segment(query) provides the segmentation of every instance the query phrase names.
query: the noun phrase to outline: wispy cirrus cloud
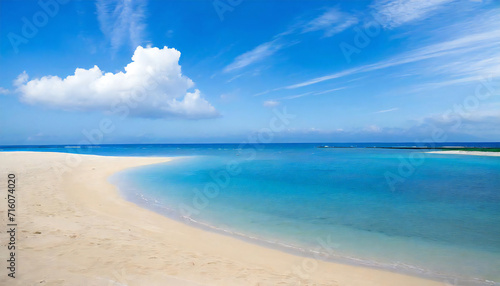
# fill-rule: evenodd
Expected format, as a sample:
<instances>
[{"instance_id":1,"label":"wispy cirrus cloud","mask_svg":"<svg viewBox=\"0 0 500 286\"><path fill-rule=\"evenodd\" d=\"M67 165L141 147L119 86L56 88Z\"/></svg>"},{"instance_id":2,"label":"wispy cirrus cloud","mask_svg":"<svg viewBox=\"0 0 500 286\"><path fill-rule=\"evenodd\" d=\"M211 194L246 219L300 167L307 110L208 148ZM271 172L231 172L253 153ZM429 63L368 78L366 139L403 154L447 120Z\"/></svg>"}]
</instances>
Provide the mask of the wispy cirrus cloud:
<instances>
[{"instance_id":1,"label":"wispy cirrus cloud","mask_svg":"<svg viewBox=\"0 0 500 286\"><path fill-rule=\"evenodd\" d=\"M440 75L436 80L416 85L411 88L411 91L416 92L432 89L435 89L450 86L461 85L475 82L479 82L500 76L500 50L487 59L474 61L473 59L463 62L451 62L435 68L430 68L433 74ZM453 72L451 77L446 77L450 70ZM479 56L483 57L486 55L482 54Z\"/></svg>"},{"instance_id":2,"label":"wispy cirrus cloud","mask_svg":"<svg viewBox=\"0 0 500 286\"><path fill-rule=\"evenodd\" d=\"M98 21L99 21L101 31L105 35L111 46L113 52L115 52L125 45L128 44L132 50L144 43L144 33L147 25L144 23L145 17L146 0L98 0L96 4Z\"/></svg>"},{"instance_id":3,"label":"wispy cirrus cloud","mask_svg":"<svg viewBox=\"0 0 500 286\"><path fill-rule=\"evenodd\" d=\"M428 18L447 4L455 0L428 0L424 1L418 0L409 0L405 1L399 0L379 0L372 6L379 18L382 25L386 28L395 28L405 24Z\"/></svg>"},{"instance_id":4,"label":"wispy cirrus cloud","mask_svg":"<svg viewBox=\"0 0 500 286\"><path fill-rule=\"evenodd\" d=\"M330 37L345 30L358 22L358 19L354 16L344 12L342 12L336 8L330 8L330 9L311 20L297 23L287 30L274 36L272 40L261 44L246 52L237 56L230 64L226 66L223 70L226 73L239 70L253 64L264 61L279 51L285 48L300 42L298 38L299 34L314 32L319 31L323 31L325 37Z\"/></svg>"},{"instance_id":5,"label":"wispy cirrus cloud","mask_svg":"<svg viewBox=\"0 0 500 286\"><path fill-rule=\"evenodd\" d=\"M288 100L295 99L307 96L318 95L326 94L329 93L341 90L348 88L347 86L342 86L344 87L340 87L326 90L318 91L312 91L303 93L296 95L286 96L279 99L280 100Z\"/></svg>"},{"instance_id":6,"label":"wispy cirrus cloud","mask_svg":"<svg viewBox=\"0 0 500 286\"><path fill-rule=\"evenodd\" d=\"M224 68L224 72L229 72L240 69L257 62L262 61L267 58L271 56L281 49L285 46L280 40L279 38L275 38L274 40L261 44L253 49L240 55L236 57L232 63L228 65Z\"/></svg>"},{"instance_id":7,"label":"wispy cirrus cloud","mask_svg":"<svg viewBox=\"0 0 500 286\"><path fill-rule=\"evenodd\" d=\"M375 114L384 113L395 111L399 110L399 108L390 108L392 109L381 110L374 112Z\"/></svg>"},{"instance_id":8,"label":"wispy cirrus cloud","mask_svg":"<svg viewBox=\"0 0 500 286\"><path fill-rule=\"evenodd\" d=\"M457 36L453 39L449 39L415 49L372 64L368 64L340 71L294 84L278 88L273 89L269 92L285 89L294 89L308 86L335 79L338 79L361 73L365 73L412 63L421 62L432 59L446 59L442 65L438 65L434 62L421 71L422 73L431 72L437 73L444 75L460 77L465 81L473 79L472 76L483 76L486 74L496 76L500 76L500 70L496 64L500 58L500 52L494 48L500 46L500 30L497 25L500 21L492 19L487 25L483 25L482 29L478 29L469 34ZM443 78L443 82L450 79ZM436 69L440 69L438 73Z\"/></svg>"},{"instance_id":9,"label":"wispy cirrus cloud","mask_svg":"<svg viewBox=\"0 0 500 286\"><path fill-rule=\"evenodd\" d=\"M302 30L303 33L318 31L324 31L324 37L330 37L345 30L346 29L358 23L358 19L353 15L343 12L336 8L331 8L321 15L317 17L303 25Z\"/></svg>"},{"instance_id":10,"label":"wispy cirrus cloud","mask_svg":"<svg viewBox=\"0 0 500 286\"><path fill-rule=\"evenodd\" d=\"M330 8L318 16L308 21L297 23L291 28L286 31L276 35L272 40L259 45L251 50L244 53L238 56L228 65L224 68L224 72L229 72L240 69L255 63L265 60L280 50L288 46L286 43L292 39L296 41L297 35L312 32L323 31L325 37L330 37L341 32L358 23L359 19L354 15L341 11L337 8ZM403 24L427 18L435 11L442 7L447 3L455 0L432 0L426 1L412 0L408 1L394 0L383 0L377 2L373 7L384 27L389 28L393 28Z\"/></svg>"}]
</instances>

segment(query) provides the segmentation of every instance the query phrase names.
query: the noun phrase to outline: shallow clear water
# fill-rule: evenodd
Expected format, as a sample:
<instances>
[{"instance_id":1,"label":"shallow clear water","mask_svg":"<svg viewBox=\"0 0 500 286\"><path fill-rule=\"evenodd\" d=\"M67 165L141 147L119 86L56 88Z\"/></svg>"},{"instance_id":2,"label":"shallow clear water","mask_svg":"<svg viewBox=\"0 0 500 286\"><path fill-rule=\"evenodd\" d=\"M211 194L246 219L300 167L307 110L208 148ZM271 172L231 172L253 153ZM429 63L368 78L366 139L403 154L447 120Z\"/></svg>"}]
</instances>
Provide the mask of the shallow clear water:
<instances>
[{"instance_id":1,"label":"shallow clear water","mask_svg":"<svg viewBox=\"0 0 500 286\"><path fill-rule=\"evenodd\" d=\"M407 150L359 149L275 148L258 151L255 158L250 158L251 153L234 150L219 150L218 155L187 157L165 164L129 170L115 177L129 199L173 217L188 219L197 223L253 240L323 258L365 264L440 277L455 277L468 285L474 281L500 281L500 157L490 157L428 154ZM387 181L390 172L396 181Z\"/></svg>"},{"instance_id":2,"label":"shallow clear water","mask_svg":"<svg viewBox=\"0 0 500 286\"><path fill-rule=\"evenodd\" d=\"M86 150L56 147L44 150L111 155L154 156L161 155L181 157L171 162L127 170L112 177L127 199L176 219L279 249L322 259L367 265L439 278L456 285L491 284L487 281L500 282L500 157L428 154L413 150L368 149L329 149L317 148L318 144L279 144L242 147L228 144L208 144L204 145L142 145L98 146Z\"/></svg>"}]
</instances>

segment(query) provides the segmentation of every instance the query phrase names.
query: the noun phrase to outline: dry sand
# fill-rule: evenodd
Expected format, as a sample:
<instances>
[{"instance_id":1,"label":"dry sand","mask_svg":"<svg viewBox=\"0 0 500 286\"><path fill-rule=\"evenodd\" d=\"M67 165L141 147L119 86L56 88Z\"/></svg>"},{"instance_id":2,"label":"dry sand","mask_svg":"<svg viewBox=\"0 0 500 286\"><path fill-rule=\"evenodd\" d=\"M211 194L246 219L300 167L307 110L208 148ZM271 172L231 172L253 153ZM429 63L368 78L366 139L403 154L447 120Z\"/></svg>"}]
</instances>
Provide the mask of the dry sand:
<instances>
[{"instance_id":1,"label":"dry sand","mask_svg":"<svg viewBox=\"0 0 500 286\"><path fill-rule=\"evenodd\" d=\"M475 151L467 151L451 150L448 150L444 151L431 151L426 153L443 154L453 154L466 155L485 156L500 156L500 152L495 152Z\"/></svg>"},{"instance_id":2,"label":"dry sand","mask_svg":"<svg viewBox=\"0 0 500 286\"><path fill-rule=\"evenodd\" d=\"M169 158L79 156L81 162L76 166L59 171L72 156L60 153L14 152L0 152L0 191L6 196L7 173L16 174L17 220L17 266L15 279L7 277L6 260L8 253L6 245L6 233L2 230L0 238L1 244L0 285L221 285L406 285L447 285L440 282L374 269L312 260L241 241L235 238L197 229L139 207L121 198L116 188L107 181L108 176L126 168L169 161ZM6 229L6 200L0 206L1 227Z\"/></svg>"}]
</instances>

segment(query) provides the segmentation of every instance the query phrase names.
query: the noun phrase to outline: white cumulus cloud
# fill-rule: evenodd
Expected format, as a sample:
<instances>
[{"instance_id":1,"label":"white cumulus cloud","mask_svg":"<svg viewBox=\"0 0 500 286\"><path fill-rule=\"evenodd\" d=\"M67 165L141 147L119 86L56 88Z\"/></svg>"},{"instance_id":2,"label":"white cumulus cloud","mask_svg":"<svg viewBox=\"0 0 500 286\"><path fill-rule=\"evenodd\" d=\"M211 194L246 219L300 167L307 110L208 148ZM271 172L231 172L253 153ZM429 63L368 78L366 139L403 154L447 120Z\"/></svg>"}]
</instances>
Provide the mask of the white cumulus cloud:
<instances>
[{"instance_id":1,"label":"white cumulus cloud","mask_svg":"<svg viewBox=\"0 0 500 286\"><path fill-rule=\"evenodd\" d=\"M182 74L181 67L178 63L181 53L175 49L165 47L161 49L153 47L144 48L139 46L135 51L131 62L124 68L124 72L111 73L102 71L98 66L88 69L77 68L74 74L63 78L56 76L45 76L40 78L29 80L28 74L24 71L14 82L22 101L31 104L41 104L67 110L97 110L114 112L120 107L128 108L127 114L134 116L154 118L176 117L194 119L219 117L219 115L215 108L201 96L199 89L192 89L194 85L193 81Z\"/></svg>"}]
</instances>

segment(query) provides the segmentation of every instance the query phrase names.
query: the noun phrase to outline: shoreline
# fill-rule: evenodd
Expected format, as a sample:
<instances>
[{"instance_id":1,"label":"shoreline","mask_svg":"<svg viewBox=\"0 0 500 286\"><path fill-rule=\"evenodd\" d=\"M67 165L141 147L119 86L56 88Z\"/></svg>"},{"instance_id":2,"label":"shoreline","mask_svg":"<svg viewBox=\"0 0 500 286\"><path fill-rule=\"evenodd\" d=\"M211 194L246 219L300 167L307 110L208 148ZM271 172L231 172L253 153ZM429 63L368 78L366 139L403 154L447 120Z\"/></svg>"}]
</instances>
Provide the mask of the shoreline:
<instances>
[{"instance_id":1,"label":"shoreline","mask_svg":"<svg viewBox=\"0 0 500 286\"><path fill-rule=\"evenodd\" d=\"M275 240L268 240L262 237L256 237L247 235L243 233L213 226L207 223L201 222L188 217L183 217L179 215L172 215L176 212L171 209L167 209L157 205L149 204L149 201L155 199L142 197L135 199L126 199L122 196L125 200L134 204L141 208L149 210L159 214L167 218L183 224L190 227L239 240L243 242L307 259L311 259L331 263L378 270L398 274L407 275L439 282L442 281L457 281L466 285L491 285L488 280L476 278L458 278L453 276L431 271L428 269L421 268L411 265L397 263L385 263L366 260L351 256L346 256L334 255L303 247L298 245L288 244ZM120 191L116 178L114 183ZM327 249L322 251L328 251Z\"/></svg>"},{"instance_id":2,"label":"shoreline","mask_svg":"<svg viewBox=\"0 0 500 286\"><path fill-rule=\"evenodd\" d=\"M0 152L0 171L3 175L14 172L19 179L18 188L19 201L18 220L23 224L23 231L19 233L19 278L20 285L49 282L78 285L84 282L94 285L164 285L167 281L169 285L255 285L259 283L274 285L281 283L288 285L301 283L306 285L446 285L445 283L379 269L322 261L295 255L243 241L233 237L203 230L174 220L125 200L114 185L107 181L108 177L117 172L130 168L167 162L174 158L148 157L119 157L40 152ZM68 155L81 157L81 162L58 176L57 170L67 162ZM6 255L6 247L2 244L1 256ZM6 275L1 275L0 282L5 279Z\"/></svg>"},{"instance_id":3,"label":"shoreline","mask_svg":"<svg viewBox=\"0 0 500 286\"><path fill-rule=\"evenodd\" d=\"M500 157L500 152L496 152L478 151L469 151L451 150L448 150L444 151L430 151L425 153L436 154L445 154L464 155L483 156L489 156L496 157Z\"/></svg>"}]
</instances>

